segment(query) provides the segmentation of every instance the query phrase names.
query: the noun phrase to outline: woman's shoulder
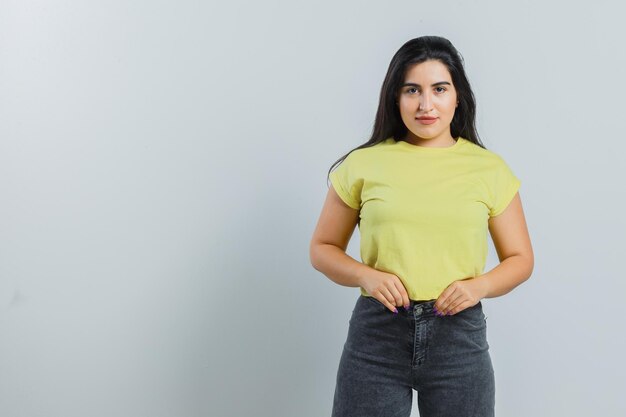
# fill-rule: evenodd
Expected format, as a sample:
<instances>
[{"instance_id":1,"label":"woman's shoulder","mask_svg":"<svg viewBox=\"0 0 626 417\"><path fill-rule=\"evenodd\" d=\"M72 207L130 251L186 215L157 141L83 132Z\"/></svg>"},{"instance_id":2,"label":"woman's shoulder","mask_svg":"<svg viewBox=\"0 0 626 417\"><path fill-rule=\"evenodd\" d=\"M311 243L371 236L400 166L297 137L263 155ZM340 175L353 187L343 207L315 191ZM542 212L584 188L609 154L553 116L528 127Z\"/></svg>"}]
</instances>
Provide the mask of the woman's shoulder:
<instances>
[{"instance_id":1,"label":"woman's shoulder","mask_svg":"<svg viewBox=\"0 0 626 417\"><path fill-rule=\"evenodd\" d=\"M505 163L504 158L498 152L488 149L484 148L473 142L467 139L461 138L465 141L464 152L465 154L469 154L477 157L477 160L487 164L500 164Z\"/></svg>"},{"instance_id":2,"label":"woman's shoulder","mask_svg":"<svg viewBox=\"0 0 626 417\"><path fill-rule=\"evenodd\" d=\"M362 161L377 157L381 151L383 151L387 148L393 143L393 139L390 138L374 144L356 148L351 151L350 152L345 159L355 160Z\"/></svg>"}]
</instances>

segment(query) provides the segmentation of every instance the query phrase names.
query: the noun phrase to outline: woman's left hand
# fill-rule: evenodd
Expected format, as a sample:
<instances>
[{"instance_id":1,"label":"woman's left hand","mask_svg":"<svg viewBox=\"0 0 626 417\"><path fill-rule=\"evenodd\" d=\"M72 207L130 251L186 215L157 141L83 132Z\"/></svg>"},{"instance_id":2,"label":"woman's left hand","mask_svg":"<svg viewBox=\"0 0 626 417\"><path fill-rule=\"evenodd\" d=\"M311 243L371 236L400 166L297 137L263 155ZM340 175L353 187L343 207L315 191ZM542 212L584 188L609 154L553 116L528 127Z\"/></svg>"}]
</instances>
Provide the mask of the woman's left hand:
<instances>
[{"instance_id":1,"label":"woman's left hand","mask_svg":"<svg viewBox=\"0 0 626 417\"><path fill-rule=\"evenodd\" d=\"M435 311L439 312L442 315L452 315L477 304L480 300L486 296L487 290L485 287L485 281L474 278L459 280L452 283L443 291L434 304Z\"/></svg>"}]
</instances>

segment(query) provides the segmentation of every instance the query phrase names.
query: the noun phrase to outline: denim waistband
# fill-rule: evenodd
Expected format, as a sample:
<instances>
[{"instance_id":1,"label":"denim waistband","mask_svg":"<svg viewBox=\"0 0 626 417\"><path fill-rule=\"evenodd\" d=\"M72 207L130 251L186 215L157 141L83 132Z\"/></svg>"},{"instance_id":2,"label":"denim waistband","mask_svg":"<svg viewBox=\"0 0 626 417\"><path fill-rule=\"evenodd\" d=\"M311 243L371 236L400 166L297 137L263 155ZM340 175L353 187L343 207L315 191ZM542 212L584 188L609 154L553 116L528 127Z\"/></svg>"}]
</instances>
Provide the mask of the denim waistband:
<instances>
[{"instance_id":1,"label":"denim waistband","mask_svg":"<svg viewBox=\"0 0 626 417\"><path fill-rule=\"evenodd\" d=\"M427 300L412 300L411 298L410 303L410 308L417 305L428 307L432 307L435 304L436 300L437 299Z\"/></svg>"},{"instance_id":2,"label":"denim waistband","mask_svg":"<svg viewBox=\"0 0 626 417\"><path fill-rule=\"evenodd\" d=\"M435 304L436 300L437 299L425 300L416 300L410 299L409 308L411 308L414 306L418 306L431 307ZM375 298L372 296L361 295L361 297L366 297Z\"/></svg>"}]
</instances>

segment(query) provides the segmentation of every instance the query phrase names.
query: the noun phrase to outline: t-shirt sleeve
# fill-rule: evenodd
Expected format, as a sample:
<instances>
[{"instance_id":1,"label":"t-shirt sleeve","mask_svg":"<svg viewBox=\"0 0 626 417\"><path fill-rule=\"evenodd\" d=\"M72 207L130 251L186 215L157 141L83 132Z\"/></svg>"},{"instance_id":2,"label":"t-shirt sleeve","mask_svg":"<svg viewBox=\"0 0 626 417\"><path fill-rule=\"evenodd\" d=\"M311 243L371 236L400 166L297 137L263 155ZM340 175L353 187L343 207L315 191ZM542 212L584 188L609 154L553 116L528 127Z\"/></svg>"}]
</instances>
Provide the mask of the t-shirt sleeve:
<instances>
[{"instance_id":1,"label":"t-shirt sleeve","mask_svg":"<svg viewBox=\"0 0 626 417\"><path fill-rule=\"evenodd\" d=\"M492 179L491 202L489 209L489 217L494 217L502 213L508 206L517 192L521 184L520 179L514 174L509 166L502 158L498 158L498 163L494 171Z\"/></svg>"},{"instance_id":2,"label":"t-shirt sleeve","mask_svg":"<svg viewBox=\"0 0 626 417\"><path fill-rule=\"evenodd\" d=\"M334 189L341 199L350 207L354 209L359 209L361 202L361 194L363 183L363 179L359 178L358 169L354 153L350 153L329 175L329 178Z\"/></svg>"}]
</instances>

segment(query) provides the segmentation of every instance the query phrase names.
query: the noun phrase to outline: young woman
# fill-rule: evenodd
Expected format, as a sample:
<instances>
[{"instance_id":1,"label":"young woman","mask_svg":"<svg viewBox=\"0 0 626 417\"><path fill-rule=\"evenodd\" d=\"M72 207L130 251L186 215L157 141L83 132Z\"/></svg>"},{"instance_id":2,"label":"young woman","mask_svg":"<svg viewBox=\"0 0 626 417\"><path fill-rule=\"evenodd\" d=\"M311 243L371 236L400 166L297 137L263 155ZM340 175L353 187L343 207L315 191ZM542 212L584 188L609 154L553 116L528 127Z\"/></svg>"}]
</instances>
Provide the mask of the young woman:
<instances>
[{"instance_id":1,"label":"young woman","mask_svg":"<svg viewBox=\"0 0 626 417\"><path fill-rule=\"evenodd\" d=\"M397 417L410 415L414 388L418 393L420 417L440 416L485 417L495 415L495 379L486 336L486 317L483 313L481 299L502 296L530 277L535 262L518 190L521 183L502 158L481 144L475 126L475 99L464 70L461 55L446 38L427 36L407 41L393 57L383 83L373 133L370 139L335 162L341 164L329 174L331 184L310 247L310 260L315 268L340 285L361 288L349 322L348 333L339 364L334 395L333 417ZM487 253L487 230L491 236L500 261L498 266L483 274ZM360 232L360 263L345 253L356 225Z\"/></svg>"}]
</instances>

